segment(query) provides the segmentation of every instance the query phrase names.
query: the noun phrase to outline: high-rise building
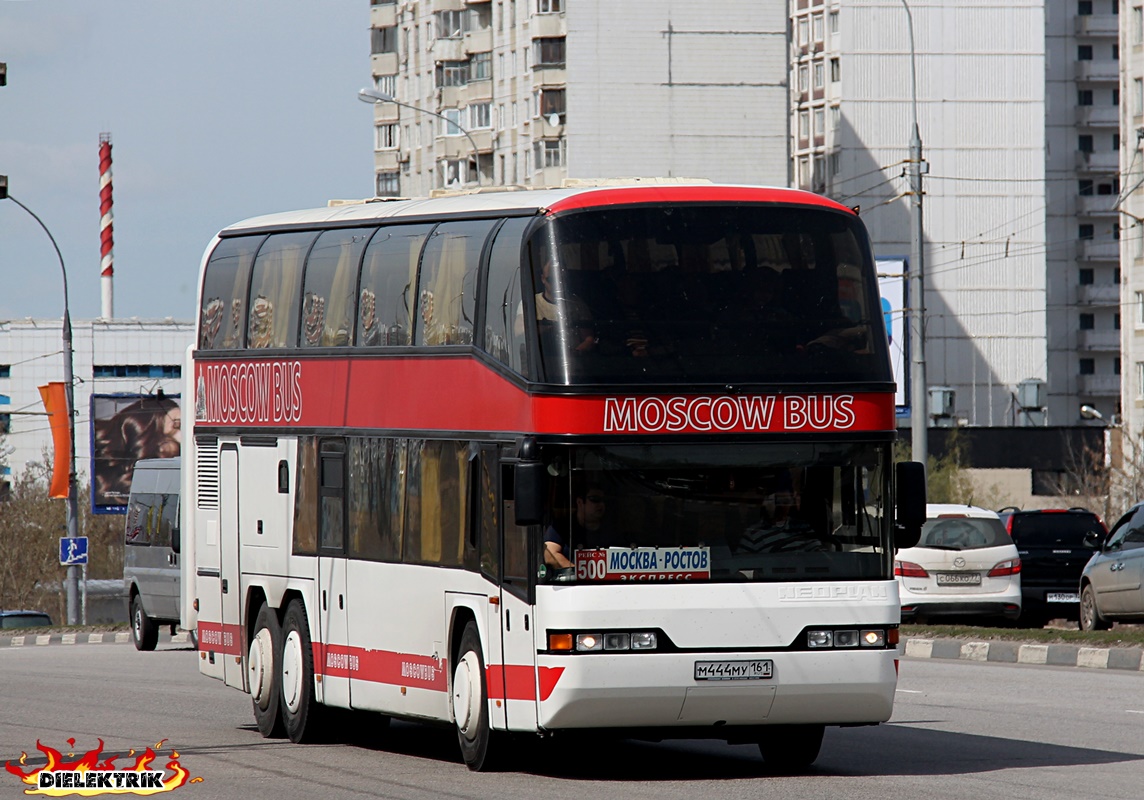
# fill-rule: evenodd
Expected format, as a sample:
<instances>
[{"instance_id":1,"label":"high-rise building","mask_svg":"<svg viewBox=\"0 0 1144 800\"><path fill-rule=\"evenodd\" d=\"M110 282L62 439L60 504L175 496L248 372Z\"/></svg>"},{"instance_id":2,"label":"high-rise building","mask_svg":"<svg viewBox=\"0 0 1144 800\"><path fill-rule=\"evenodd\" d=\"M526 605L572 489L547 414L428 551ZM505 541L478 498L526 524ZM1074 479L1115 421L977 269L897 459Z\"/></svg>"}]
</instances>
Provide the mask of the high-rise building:
<instances>
[{"instance_id":1,"label":"high-rise building","mask_svg":"<svg viewBox=\"0 0 1144 800\"><path fill-rule=\"evenodd\" d=\"M1124 101L1121 105L1120 130L1124 132L1121 138L1120 168L1124 178L1118 209L1121 229L1120 256L1123 271L1121 296L1122 346L1124 369L1121 400L1123 425L1129 436L1129 445L1139 448L1144 430L1144 148L1144 17L1141 0L1125 0L1122 18L1121 89ZM1135 451L1134 456L1139 459L1140 453Z\"/></svg>"},{"instance_id":2,"label":"high-rise building","mask_svg":"<svg viewBox=\"0 0 1144 800\"><path fill-rule=\"evenodd\" d=\"M860 207L879 256L905 256L911 253L908 160L915 113L924 147L924 251L927 384L955 390L954 417L975 425L1071 425L1080 422L1080 404L1090 404L1108 418L1118 410L1120 391L1119 229L1117 223L1119 124L1118 0L1082 0L1066 3L1043 0L791 0L792 148L796 184ZM916 102L911 76L916 65Z\"/></svg>"},{"instance_id":3,"label":"high-rise building","mask_svg":"<svg viewBox=\"0 0 1144 800\"><path fill-rule=\"evenodd\" d=\"M371 0L372 72L376 89L400 101L375 104L375 188L378 196L425 196L434 190L495 185L557 186L566 178L667 177L700 178L737 183L788 184L786 5L737 0L714 3L621 3L604 0Z\"/></svg>"}]
</instances>

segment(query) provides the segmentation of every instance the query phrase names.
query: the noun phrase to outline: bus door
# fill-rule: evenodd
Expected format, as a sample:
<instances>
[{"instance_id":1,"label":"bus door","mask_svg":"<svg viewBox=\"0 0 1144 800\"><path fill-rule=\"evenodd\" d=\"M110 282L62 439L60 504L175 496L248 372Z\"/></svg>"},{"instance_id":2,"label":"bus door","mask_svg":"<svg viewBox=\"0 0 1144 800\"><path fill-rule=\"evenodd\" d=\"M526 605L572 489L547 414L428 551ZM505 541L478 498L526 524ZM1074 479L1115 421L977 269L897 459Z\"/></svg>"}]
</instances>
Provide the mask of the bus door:
<instances>
[{"instance_id":1,"label":"bus door","mask_svg":"<svg viewBox=\"0 0 1144 800\"><path fill-rule=\"evenodd\" d=\"M246 673L244 668L245 642L239 633L243 630L241 615L241 590L239 552L239 517L240 477L238 448L233 445L223 445L220 455L220 531L219 544L222 639L219 643L224 665L224 680L227 685L245 690Z\"/></svg>"},{"instance_id":2,"label":"bus door","mask_svg":"<svg viewBox=\"0 0 1144 800\"><path fill-rule=\"evenodd\" d=\"M531 596L530 579L534 564L529 527L516 526L513 496L513 469L506 465L502 468L501 485L503 493L500 614L507 723L508 730L535 731L537 724L536 646L534 640L534 617Z\"/></svg>"},{"instance_id":3,"label":"bus door","mask_svg":"<svg viewBox=\"0 0 1144 800\"><path fill-rule=\"evenodd\" d=\"M345 448L342 440L326 440L321 443L319 459L319 531L318 608L320 642L315 644L315 674L323 676L318 688L320 701L328 705L350 707L350 668L352 664L347 648L348 642L347 608L349 597L346 590L345 481Z\"/></svg>"}]
</instances>

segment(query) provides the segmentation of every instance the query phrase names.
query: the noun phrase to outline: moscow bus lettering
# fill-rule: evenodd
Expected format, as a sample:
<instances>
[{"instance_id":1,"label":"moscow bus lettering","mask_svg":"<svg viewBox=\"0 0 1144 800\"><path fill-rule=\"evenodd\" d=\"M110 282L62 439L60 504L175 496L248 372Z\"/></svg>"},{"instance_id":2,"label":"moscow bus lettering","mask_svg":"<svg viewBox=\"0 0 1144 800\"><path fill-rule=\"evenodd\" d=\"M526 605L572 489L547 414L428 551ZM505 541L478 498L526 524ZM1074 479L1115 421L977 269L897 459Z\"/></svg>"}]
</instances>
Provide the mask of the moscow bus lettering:
<instances>
[{"instance_id":1,"label":"moscow bus lettering","mask_svg":"<svg viewBox=\"0 0 1144 800\"><path fill-rule=\"evenodd\" d=\"M258 218L224 229L205 252L199 291L199 328L186 370L194 387L194 434L184 451L183 570L187 603L198 615L200 671L250 695L259 731L303 743L321 737L332 707L452 724L466 765L485 770L507 755L506 734L529 733L560 743L578 730L757 743L764 760L791 768L815 761L826 725L877 725L893 712L900 607L893 572L893 549L915 540L925 515L921 465L894 462L894 383L866 231L853 212L821 197L792 190L703 184L524 191L354 206Z\"/></svg>"}]
</instances>

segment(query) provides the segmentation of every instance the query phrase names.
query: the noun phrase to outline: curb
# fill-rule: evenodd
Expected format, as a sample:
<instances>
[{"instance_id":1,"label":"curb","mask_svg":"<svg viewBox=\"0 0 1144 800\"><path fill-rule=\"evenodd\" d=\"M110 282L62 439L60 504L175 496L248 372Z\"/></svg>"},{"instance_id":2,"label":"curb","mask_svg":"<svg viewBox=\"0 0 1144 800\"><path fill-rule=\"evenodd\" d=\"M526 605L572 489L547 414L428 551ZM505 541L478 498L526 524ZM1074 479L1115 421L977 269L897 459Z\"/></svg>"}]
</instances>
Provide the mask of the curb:
<instances>
[{"instance_id":1,"label":"curb","mask_svg":"<svg viewBox=\"0 0 1144 800\"><path fill-rule=\"evenodd\" d=\"M983 662L1075 667L1095 669L1112 669L1144 672L1144 648L1099 648L1075 645L1055 644L1043 645L1004 641L983 641L908 638L898 651L907 658L964 660Z\"/></svg>"},{"instance_id":2,"label":"curb","mask_svg":"<svg viewBox=\"0 0 1144 800\"><path fill-rule=\"evenodd\" d=\"M98 644L126 644L132 641L130 630L118 632L94 633L70 633L30 634L7 636L0 636L0 649L57 645ZM190 644L190 634L184 631L173 635L160 633L159 644Z\"/></svg>"}]
</instances>

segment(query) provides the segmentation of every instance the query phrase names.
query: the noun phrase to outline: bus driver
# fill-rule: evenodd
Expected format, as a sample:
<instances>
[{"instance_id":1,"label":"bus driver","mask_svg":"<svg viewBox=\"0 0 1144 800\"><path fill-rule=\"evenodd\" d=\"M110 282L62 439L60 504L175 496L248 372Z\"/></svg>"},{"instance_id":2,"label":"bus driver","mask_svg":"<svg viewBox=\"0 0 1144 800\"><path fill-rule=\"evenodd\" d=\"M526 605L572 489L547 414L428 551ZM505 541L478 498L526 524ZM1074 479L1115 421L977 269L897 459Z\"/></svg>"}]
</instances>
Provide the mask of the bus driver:
<instances>
[{"instance_id":1,"label":"bus driver","mask_svg":"<svg viewBox=\"0 0 1144 800\"><path fill-rule=\"evenodd\" d=\"M594 548L611 546L613 538L604 524L606 509L606 495L598 483L585 483L573 491L575 509L570 516L567 528L563 533L553 524L546 529L544 540L544 559L547 566L558 568L570 568L574 566L571 558L574 552L573 545L577 548Z\"/></svg>"}]
</instances>

